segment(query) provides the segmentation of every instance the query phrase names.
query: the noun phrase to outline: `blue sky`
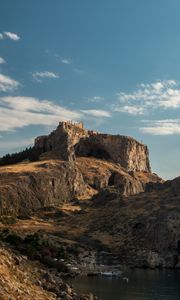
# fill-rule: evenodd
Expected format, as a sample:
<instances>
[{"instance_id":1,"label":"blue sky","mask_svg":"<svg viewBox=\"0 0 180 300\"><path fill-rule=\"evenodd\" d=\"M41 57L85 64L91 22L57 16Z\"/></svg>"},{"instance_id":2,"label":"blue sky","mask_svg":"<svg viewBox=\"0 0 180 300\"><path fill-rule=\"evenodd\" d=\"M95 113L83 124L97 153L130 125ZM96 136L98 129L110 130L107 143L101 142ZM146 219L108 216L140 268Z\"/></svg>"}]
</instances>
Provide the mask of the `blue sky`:
<instances>
[{"instance_id":1,"label":"blue sky","mask_svg":"<svg viewBox=\"0 0 180 300\"><path fill-rule=\"evenodd\" d=\"M180 175L180 137L180 20L179 16L180 8L180 0L93 0L89 1L83 0L28 0L1 0L0 21L0 149L0 155L19 150L30 144L37 135L46 134L54 128L60 120L71 119L75 121L83 120L85 126L99 131L133 136L137 139L147 144L149 148L152 170L165 178L171 178Z\"/></svg>"}]
</instances>

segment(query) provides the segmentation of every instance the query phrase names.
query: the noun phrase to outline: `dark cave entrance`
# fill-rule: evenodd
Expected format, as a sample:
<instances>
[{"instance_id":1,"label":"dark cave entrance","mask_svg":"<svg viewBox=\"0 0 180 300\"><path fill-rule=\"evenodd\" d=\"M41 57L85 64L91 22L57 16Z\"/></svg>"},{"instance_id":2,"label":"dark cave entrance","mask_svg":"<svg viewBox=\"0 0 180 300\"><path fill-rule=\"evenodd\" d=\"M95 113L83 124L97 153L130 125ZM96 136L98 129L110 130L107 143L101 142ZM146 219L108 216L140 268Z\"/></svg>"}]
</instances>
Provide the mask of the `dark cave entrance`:
<instances>
[{"instance_id":1,"label":"dark cave entrance","mask_svg":"<svg viewBox=\"0 0 180 300\"><path fill-rule=\"evenodd\" d=\"M115 185L115 176L118 174L115 172L113 172L109 178L108 185L108 186L112 186Z\"/></svg>"},{"instance_id":2,"label":"dark cave entrance","mask_svg":"<svg viewBox=\"0 0 180 300\"><path fill-rule=\"evenodd\" d=\"M96 143L92 143L84 141L77 144L76 144L74 148L75 148L75 152L76 156L91 157L93 157L106 160L110 160L111 158L110 154L105 150L101 144Z\"/></svg>"},{"instance_id":3,"label":"dark cave entrance","mask_svg":"<svg viewBox=\"0 0 180 300\"><path fill-rule=\"evenodd\" d=\"M110 159L110 155L103 149L98 147L98 146L93 147L95 148L90 149L87 153L87 157L94 157L102 159L106 159L106 160Z\"/></svg>"}]
</instances>

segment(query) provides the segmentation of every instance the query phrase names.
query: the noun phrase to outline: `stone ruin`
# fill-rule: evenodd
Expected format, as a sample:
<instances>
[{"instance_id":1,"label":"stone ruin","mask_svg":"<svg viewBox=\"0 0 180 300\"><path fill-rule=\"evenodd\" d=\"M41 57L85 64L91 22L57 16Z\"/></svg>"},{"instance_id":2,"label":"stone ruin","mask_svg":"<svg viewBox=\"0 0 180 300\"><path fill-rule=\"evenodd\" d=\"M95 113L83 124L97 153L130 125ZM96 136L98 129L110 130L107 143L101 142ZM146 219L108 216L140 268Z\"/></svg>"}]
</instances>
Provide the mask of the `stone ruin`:
<instances>
[{"instance_id":1,"label":"stone ruin","mask_svg":"<svg viewBox=\"0 0 180 300\"><path fill-rule=\"evenodd\" d=\"M124 168L129 171L133 171L150 172L149 154L147 146L141 143L130 137L121 135L113 135L100 133L90 130L85 129L82 122L78 123L74 123L71 121L64 122L60 122L57 128L48 135L46 136L40 136L35 139L35 145L34 145L36 149L41 149L43 153L47 153L51 156L63 160L68 161L75 161L77 156L91 157L95 157L100 159L109 160L119 164Z\"/></svg>"}]
</instances>

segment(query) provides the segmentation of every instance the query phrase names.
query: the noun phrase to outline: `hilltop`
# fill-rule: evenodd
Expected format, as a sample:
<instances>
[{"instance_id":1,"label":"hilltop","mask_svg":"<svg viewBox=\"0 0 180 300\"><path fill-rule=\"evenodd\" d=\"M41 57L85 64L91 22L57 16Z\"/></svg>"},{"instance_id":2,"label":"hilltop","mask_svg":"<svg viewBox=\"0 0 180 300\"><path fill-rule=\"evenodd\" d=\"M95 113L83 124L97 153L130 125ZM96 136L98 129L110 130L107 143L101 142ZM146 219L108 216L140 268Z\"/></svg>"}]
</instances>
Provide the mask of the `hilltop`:
<instances>
[{"instance_id":1,"label":"hilltop","mask_svg":"<svg viewBox=\"0 0 180 300\"><path fill-rule=\"evenodd\" d=\"M62 276L72 273L72 269L85 273L94 266L97 270L101 265L128 267L159 268L180 268L180 177L170 181L165 181L151 171L147 146L130 137L100 133L85 129L82 123L60 122L57 128L50 135L37 137L33 147L22 153L2 159L0 170L0 237L3 242L1 248L6 250L7 259L14 263L11 257L16 250L21 255L26 254L28 259L37 260L42 266L36 266L38 270L53 268L54 272L58 272L60 279L56 278L54 273L48 276L55 276L53 280L60 280ZM53 295L48 294L51 290L43 291L36 286L37 294L46 293L55 300L59 292L53 287ZM92 298L75 298L71 290L71 298L68 297L66 286L66 299L94 299ZM73 268L69 270L67 266L70 261ZM28 260L28 271L32 268L31 264Z\"/></svg>"},{"instance_id":2,"label":"hilltop","mask_svg":"<svg viewBox=\"0 0 180 300\"><path fill-rule=\"evenodd\" d=\"M122 194L126 196L139 193L144 191L146 186L150 182L161 182L162 180L156 175L151 173L148 150L147 146L138 142L133 138L120 135L115 135L103 134L84 129L83 123L73 124L70 122L61 122L55 130L47 136L42 136L35 139L34 147L22 154L23 160L18 164L0 166L0 215L25 216L39 208L47 207L55 205L61 205L74 199L89 199L93 195L97 193L103 188L114 185L118 187ZM39 153L34 162L29 161L32 153ZM16 163L17 156L20 157L17 153L14 157ZM9 161L13 162L13 154Z\"/></svg>"}]
</instances>

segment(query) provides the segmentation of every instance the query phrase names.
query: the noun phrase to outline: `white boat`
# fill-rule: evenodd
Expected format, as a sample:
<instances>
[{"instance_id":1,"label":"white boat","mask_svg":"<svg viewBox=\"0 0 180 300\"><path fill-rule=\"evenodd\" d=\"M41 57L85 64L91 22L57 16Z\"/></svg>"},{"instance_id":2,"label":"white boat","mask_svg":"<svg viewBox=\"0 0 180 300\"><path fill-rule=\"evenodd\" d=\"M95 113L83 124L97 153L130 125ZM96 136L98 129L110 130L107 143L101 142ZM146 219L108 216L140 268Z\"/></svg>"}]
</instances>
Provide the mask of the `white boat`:
<instances>
[{"instance_id":1,"label":"white boat","mask_svg":"<svg viewBox=\"0 0 180 300\"><path fill-rule=\"evenodd\" d=\"M101 272L102 277L103 276L112 277L120 277L122 275L122 271L115 271L117 272L113 271L111 272Z\"/></svg>"}]
</instances>

